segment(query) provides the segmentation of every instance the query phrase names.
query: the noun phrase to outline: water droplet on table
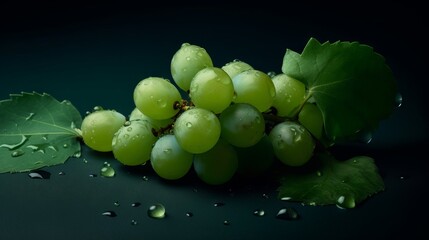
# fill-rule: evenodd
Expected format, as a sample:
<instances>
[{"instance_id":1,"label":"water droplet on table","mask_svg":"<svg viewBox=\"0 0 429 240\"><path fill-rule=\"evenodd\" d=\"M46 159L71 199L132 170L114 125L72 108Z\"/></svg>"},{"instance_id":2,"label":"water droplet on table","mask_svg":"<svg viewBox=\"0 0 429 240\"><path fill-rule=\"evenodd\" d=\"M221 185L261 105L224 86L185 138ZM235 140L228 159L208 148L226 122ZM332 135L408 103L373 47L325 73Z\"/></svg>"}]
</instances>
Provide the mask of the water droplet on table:
<instances>
[{"instance_id":1,"label":"water droplet on table","mask_svg":"<svg viewBox=\"0 0 429 240\"><path fill-rule=\"evenodd\" d=\"M141 206L141 203L139 202L135 202L130 205L133 207L137 207Z\"/></svg>"},{"instance_id":2,"label":"water droplet on table","mask_svg":"<svg viewBox=\"0 0 429 240\"><path fill-rule=\"evenodd\" d=\"M212 205L215 207L220 207L225 205L225 203L221 202L217 202Z\"/></svg>"},{"instance_id":3,"label":"water droplet on table","mask_svg":"<svg viewBox=\"0 0 429 240\"><path fill-rule=\"evenodd\" d=\"M187 212L185 215L188 217L192 217L195 215L191 212Z\"/></svg>"},{"instance_id":4,"label":"water droplet on table","mask_svg":"<svg viewBox=\"0 0 429 240\"><path fill-rule=\"evenodd\" d=\"M223 224L227 226L231 224L230 223L228 220L224 220L223 223Z\"/></svg>"},{"instance_id":5,"label":"water droplet on table","mask_svg":"<svg viewBox=\"0 0 429 240\"><path fill-rule=\"evenodd\" d=\"M253 215L261 217L265 215L265 211L261 209L258 209L254 211L253 214Z\"/></svg>"},{"instance_id":6,"label":"water droplet on table","mask_svg":"<svg viewBox=\"0 0 429 240\"><path fill-rule=\"evenodd\" d=\"M34 170L32 171L27 175L31 178L34 179L49 179L51 174L50 172L43 170Z\"/></svg>"},{"instance_id":7,"label":"water droplet on table","mask_svg":"<svg viewBox=\"0 0 429 240\"><path fill-rule=\"evenodd\" d=\"M166 213L166 211L165 207L161 204L156 204L151 206L150 206L147 212L148 216L152 218L160 219L165 217Z\"/></svg>"},{"instance_id":8,"label":"water droplet on table","mask_svg":"<svg viewBox=\"0 0 429 240\"><path fill-rule=\"evenodd\" d=\"M113 204L114 206L119 207L120 205L119 201L115 201Z\"/></svg>"},{"instance_id":9,"label":"water droplet on table","mask_svg":"<svg viewBox=\"0 0 429 240\"><path fill-rule=\"evenodd\" d=\"M111 217L115 217L118 215L113 211L106 211L101 214L104 216Z\"/></svg>"},{"instance_id":10,"label":"water droplet on table","mask_svg":"<svg viewBox=\"0 0 429 240\"><path fill-rule=\"evenodd\" d=\"M279 210L276 216L276 218L286 220L295 220L299 218L299 214L297 212L294 208L289 207L287 208L283 208Z\"/></svg>"},{"instance_id":11,"label":"water droplet on table","mask_svg":"<svg viewBox=\"0 0 429 240\"><path fill-rule=\"evenodd\" d=\"M104 162L103 166L100 171L100 175L104 177L114 177L115 175L115 171L110 165L108 162Z\"/></svg>"}]
</instances>

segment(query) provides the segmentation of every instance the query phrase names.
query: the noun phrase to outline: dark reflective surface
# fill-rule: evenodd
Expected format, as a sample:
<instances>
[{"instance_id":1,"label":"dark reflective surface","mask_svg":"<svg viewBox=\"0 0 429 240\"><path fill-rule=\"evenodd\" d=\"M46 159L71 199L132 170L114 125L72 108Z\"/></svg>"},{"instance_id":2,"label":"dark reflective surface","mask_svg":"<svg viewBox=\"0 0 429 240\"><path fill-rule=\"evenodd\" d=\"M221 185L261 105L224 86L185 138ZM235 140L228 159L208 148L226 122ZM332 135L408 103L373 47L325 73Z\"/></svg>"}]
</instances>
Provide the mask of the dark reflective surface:
<instances>
[{"instance_id":1,"label":"dark reflective surface","mask_svg":"<svg viewBox=\"0 0 429 240\"><path fill-rule=\"evenodd\" d=\"M369 145L338 146L332 150L340 159L360 155L368 155L375 159L386 186L385 191L375 195L354 209L346 210L331 206L318 207L306 206L276 199L277 182L269 178L245 181L237 179L225 186L210 187L201 183L192 173L181 180L172 182L159 179L148 166L132 168L120 166L110 154L95 153L84 146L81 158L71 158L65 164L46 168L51 174L49 179L30 179L28 173L0 174L0 232L2 239L27 239L42 235L41 239L175 239L234 239L339 238L360 239L364 237L415 237L422 232L420 217L428 216L424 196L428 193L426 171L428 164L425 158L428 140L426 78L422 44L423 14L419 6L408 5L364 6L342 6L338 11L322 5L298 4L285 8L273 5L262 7L229 8L223 9L221 5L208 8L148 8L144 6L118 6L109 3L102 7L94 5L61 7L33 5L11 6L1 18L0 47L0 99L6 99L10 93L26 91L47 92L60 100L69 99L82 114L98 105L116 110L128 115L133 108L132 91L139 80L149 76L159 76L170 78L169 65L173 54L184 41L205 47L217 67L238 58L264 71L280 72L282 60L286 48L300 52L310 36L322 41L355 40L371 45L384 56L394 72L403 97L402 106L383 122ZM147 209L158 202L166 207L166 217L162 219L148 218ZM294 208L299 216L297 221L278 220L275 215L283 208ZM107 160L117 173L113 178L101 177L100 170ZM254 216L255 209L264 209L264 216ZM115 218L103 216L106 211L115 211ZM214 207L214 203L225 203L220 207ZM139 208L131 205L136 202L140 203Z\"/></svg>"}]
</instances>

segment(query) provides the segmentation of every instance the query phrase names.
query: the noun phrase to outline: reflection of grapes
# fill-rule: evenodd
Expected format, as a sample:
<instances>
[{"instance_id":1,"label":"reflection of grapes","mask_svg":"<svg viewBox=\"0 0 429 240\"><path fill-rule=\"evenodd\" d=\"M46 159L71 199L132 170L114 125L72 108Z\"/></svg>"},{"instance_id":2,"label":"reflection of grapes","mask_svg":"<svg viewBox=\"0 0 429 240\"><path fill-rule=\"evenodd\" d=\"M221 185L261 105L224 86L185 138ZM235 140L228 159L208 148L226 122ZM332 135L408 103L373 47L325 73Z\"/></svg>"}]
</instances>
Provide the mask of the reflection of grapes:
<instances>
[{"instance_id":1,"label":"reflection of grapes","mask_svg":"<svg viewBox=\"0 0 429 240\"><path fill-rule=\"evenodd\" d=\"M323 117L316 104L307 103L305 84L282 73L271 77L265 72L255 69L247 63L237 60L229 62L220 67L213 66L212 60L205 49L200 46L184 43L172 57L170 68L174 83L159 77L149 77L142 80L135 87L133 94L135 106L126 123L124 116L114 111L96 112L88 116L82 125L83 139L88 146L99 151L112 151L116 159L123 164L132 166L144 164L149 159L154 170L161 178L172 180L182 178L192 169L203 182L212 185L223 184L231 180L236 173L248 177L254 177L263 174L272 167L275 160L290 166L302 166L313 156L316 139L320 139L323 134ZM189 98L182 99L179 90L185 91Z\"/></svg>"}]
</instances>

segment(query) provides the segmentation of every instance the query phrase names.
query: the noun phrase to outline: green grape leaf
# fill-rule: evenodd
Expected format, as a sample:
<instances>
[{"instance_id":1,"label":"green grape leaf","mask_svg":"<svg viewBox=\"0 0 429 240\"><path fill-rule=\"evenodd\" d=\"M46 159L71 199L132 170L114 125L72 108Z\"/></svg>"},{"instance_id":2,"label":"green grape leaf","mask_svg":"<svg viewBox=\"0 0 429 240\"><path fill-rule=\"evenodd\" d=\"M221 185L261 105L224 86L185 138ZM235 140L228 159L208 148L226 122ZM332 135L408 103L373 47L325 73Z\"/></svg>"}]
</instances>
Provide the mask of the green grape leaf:
<instances>
[{"instance_id":1,"label":"green grape leaf","mask_svg":"<svg viewBox=\"0 0 429 240\"><path fill-rule=\"evenodd\" d=\"M315 38L310 38L301 55L287 48L283 59L282 72L306 84L308 91L308 97L312 97L323 113L326 134L331 140L349 139L365 132L373 132L378 126L380 121L388 117L395 107L395 98L397 94L397 88L392 71L386 63L384 57L373 51L372 47L356 42L338 41L333 43L327 42L321 44Z\"/></svg>"},{"instance_id":2,"label":"green grape leaf","mask_svg":"<svg viewBox=\"0 0 429 240\"><path fill-rule=\"evenodd\" d=\"M80 136L79 130L75 129L81 125L82 119L81 115L69 101L64 101L60 102L48 94L30 93L23 92L22 94L11 94L9 99L0 101L0 173L11 172L24 172L44 167L64 163L70 156L80 156L81 147L78 139Z\"/></svg>"},{"instance_id":3,"label":"green grape leaf","mask_svg":"<svg viewBox=\"0 0 429 240\"><path fill-rule=\"evenodd\" d=\"M328 153L316 155L320 161L320 166L314 169L304 172L295 172L285 173L280 180L281 184L278 189L279 193L277 197L288 200L301 202L308 205L323 205L336 204L345 208L352 208L370 196L384 190L384 183L372 158L365 156L359 156L343 161L338 160Z\"/></svg>"}]
</instances>

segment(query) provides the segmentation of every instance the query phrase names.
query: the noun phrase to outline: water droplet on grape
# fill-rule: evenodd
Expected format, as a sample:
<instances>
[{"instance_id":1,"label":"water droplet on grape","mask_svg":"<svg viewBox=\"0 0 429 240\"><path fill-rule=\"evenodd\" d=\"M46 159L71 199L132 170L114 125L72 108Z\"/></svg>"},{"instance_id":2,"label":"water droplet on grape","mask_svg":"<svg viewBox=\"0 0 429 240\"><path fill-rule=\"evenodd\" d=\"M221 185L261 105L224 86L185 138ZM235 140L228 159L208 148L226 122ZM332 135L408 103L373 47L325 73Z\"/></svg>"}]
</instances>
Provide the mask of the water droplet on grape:
<instances>
[{"instance_id":1,"label":"water droplet on grape","mask_svg":"<svg viewBox=\"0 0 429 240\"><path fill-rule=\"evenodd\" d=\"M268 74L267 75L271 78L275 77L277 75L274 71L270 71L266 73Z\"/></svg>"},{"instance_id":2,"label":"water droplet on grape","mask_svg":"<svg viewBox=\"0 0 429 240\"><path fill-rule=\"evenodd\" d=\"M112 217L116 217L118 215L113 211L106 211L102 213L102 216Z\"/></svg>"},{"instance_id":3,"label":"water droplet on grape","mask_svg":"<svg viewBox=\"0 0 429 240\"><path fill-rule=\"evenodd\" d=\"M187 58L186 56L186 60L189 61L192 59L188 56Z\"/></svg>"},{"instance_id":4,"label":"water droplet on grape","mask_svg":"<svg viewBox=\"0 0 429 240\"><path fill-rule=\"evenodd\" d=\"M399 93L398 93L395 98L395 103L397 108L401 107L403 99L401 94Z\"/></svg>"},{"instance_id":5,"label":"water droplet on grape","mask_svg":"<svg viewBox=\"0 0 429 240\"><path fill-rule=\"evenodd\" d=\"M169 147L168 149L164 149L163 152L166 154L170 154L172 151Z\"/></svg>"},{"instance_id":6,"label":"water droplet on grape","mask_svg":"<svg viewBox=\"0 0 429 240\"><path fill-rule=\"evenodd\" d=\"M132 127L127 127L126 131L127 130L129 132L133 131L132 130Z\"/></svg>"},{"instance_id":7,"label":"water droplet on grape","mask_svg":"<svg viewBox=\"0 0 429 240\"><path fill-rule=\"evenodd\" d=\"M185 126L189 128L192 127L192 123L190 122L188 122L184 125L187 125Z\"/></svg>"},{"instance_id":8,"label":"water droplet on grape","mask_svg":"<svg viewBox=\"0 0 429 240\"><path fill-rule=\"evenodd\" d=\"M23 150L19 149L14 151L11 153L12 158L13 157L18 157L24 155L25 153Z\"/></svg>"},{"instance_id":9,"label":"water droplet on grape","mask_svg":"<svg viewBox=\"0 0 429 240\"><path fill-rule=\"evenodd\" d=\"M157 204L150 206L147 212L148 216L152 218L160 219L165 217L166 213L165 207L161 204Z\"/></svg>"},{"instance_id":10,"label":"water droplet on grape","mask_svg":"<svg viewBox=\"0 0 429 240\"><path fill-rule=\"evenodd\" d=\"M51 174L50 172L43 170L34 170L32 171L27 175L31 178L34 179L49 179Z\"/></svg>"},{"instance_id":11,"label":"water droplet on grape","mask_svg":"<svg viewBox=\"0 0 429 240\"><path fill-rule=\"evenodd\" d=\"M289 207L287 208L283 208L279 210L276 216L276 218L284 220L297 220L299 218L299 214L297 212L294 208Z\"/></svg>"},{"instance_id":12,"label":"water droplet on grape","mask_svg":"<svg viewBox=\"0 0 429 240\"><path fill-rule=\"evenodd\" d=\"M184 48L182 47L186 47L190 46L190 43L185 42L187 43L182 43L181 47Z\"/></svg>"},{"instance_id":13,"label":"water droplet on grape","mask_svg":"<svg viewBox=\"0 0 429 240\"><path fill-rule=\"evenodd\" d=\"M93 109L93 111L99 111L103 110L103 107L99 106L94 106Z\"/></svg>"},{"instance_id":14,"label":"water droplet on grape","mask_svg":"<svg viewBox=\"0 0 429 240\"><path fill-rule=\"evenodd\" d=\"M341 209L350 208L354 208L356 204L355 205L355 200L353 196L347 195L341 195L337 200L336 206Z\"/></svg>"},{"instance_id":15,"label":"water droplet on grape","mask_svg":"<svg viewBox=\"0 0 429 240\"><path fill-rule=\"evenodd\" d=\"M258 209L254 211L253 214L253 215L261 217L265 215L265 211L261 209Z\"/></svg>"}]
</instances>

